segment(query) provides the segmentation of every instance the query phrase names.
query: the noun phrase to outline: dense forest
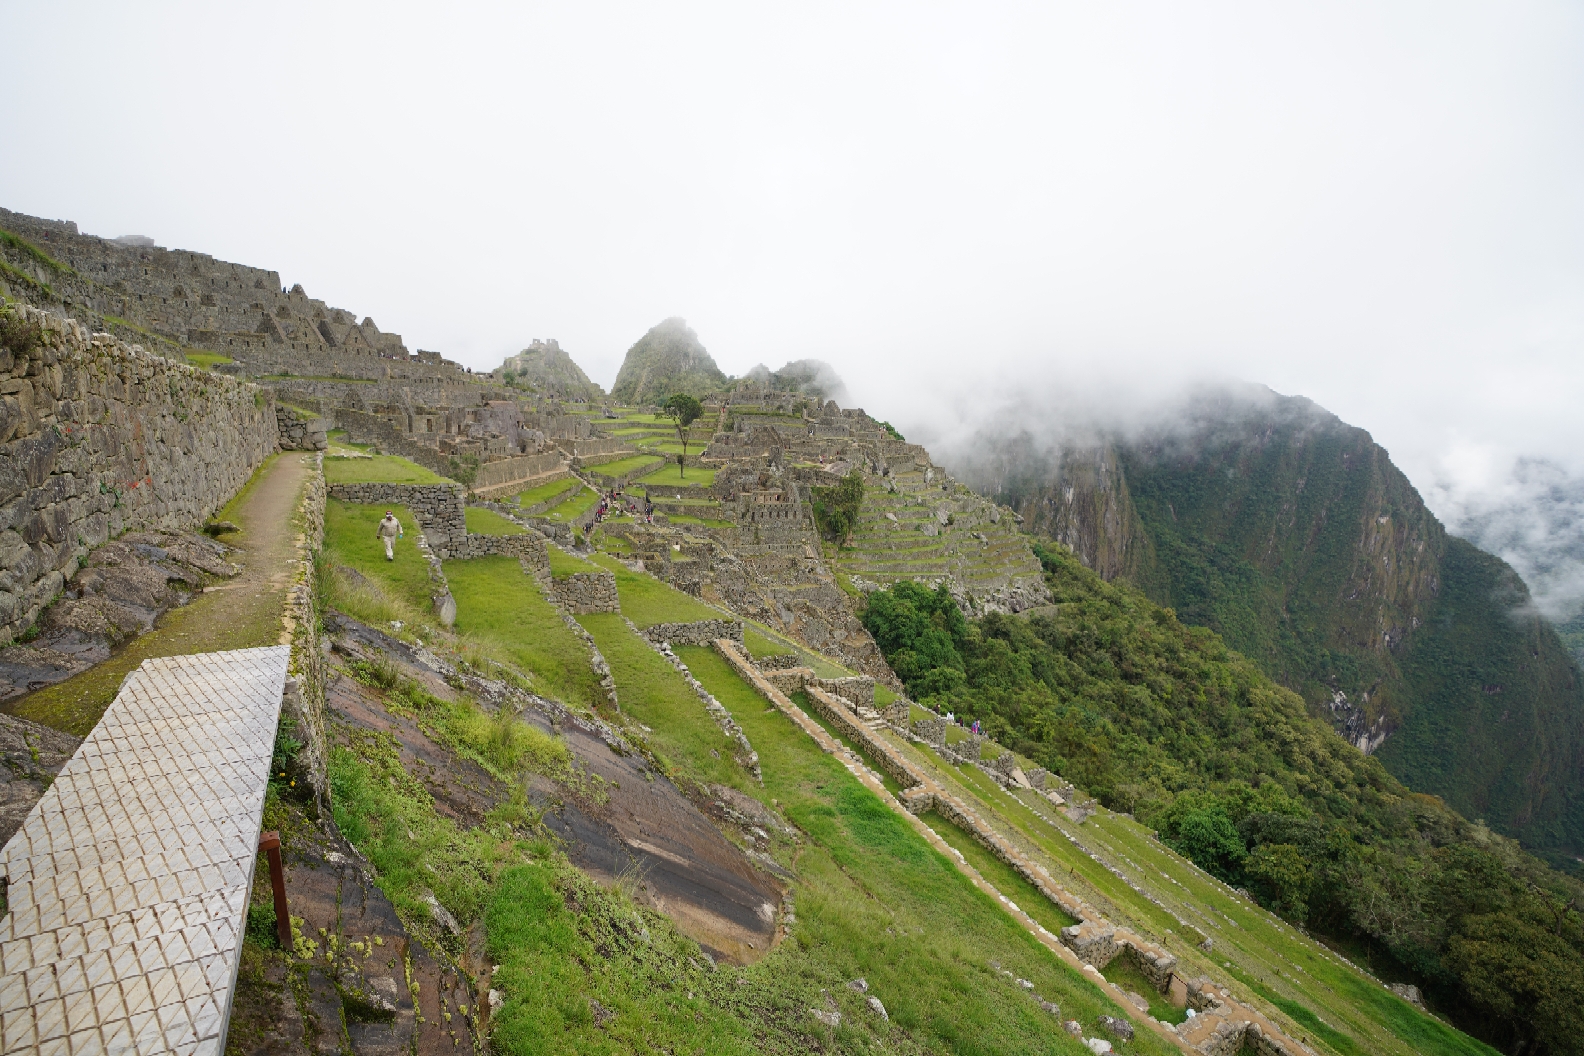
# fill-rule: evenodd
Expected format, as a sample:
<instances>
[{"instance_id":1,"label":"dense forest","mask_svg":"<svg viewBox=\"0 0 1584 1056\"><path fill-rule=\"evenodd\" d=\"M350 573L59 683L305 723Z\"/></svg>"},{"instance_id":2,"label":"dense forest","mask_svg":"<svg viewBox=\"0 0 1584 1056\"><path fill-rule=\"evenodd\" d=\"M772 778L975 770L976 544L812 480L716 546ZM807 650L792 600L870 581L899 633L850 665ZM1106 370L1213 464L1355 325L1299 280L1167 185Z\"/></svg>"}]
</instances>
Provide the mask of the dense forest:
<instances>
[{"instance_id":1,"label":"dense forest","mask_svg":"<svg viewBox=\"0 0 1584 1056\"><path fill-rule=\"evenodd\" d=\"M905 582L869 595L862 620L916 700L982 723L990 736L1072 781L1113 809L1131 812L1207 871L1252 893L1263 905L1375 964L1380 972L1416 980L1435 1009L1469 1032L1514 1053L1584 1053L1584 884L1554 870L1482 824L1464 819L1435 797L1414 793L1309 713L1299 695L1276 684L1209 630L1188 625L1126 584L1107 584L1064 551L1037 548L1056 603L1033 614L967 620L948 592Z\"/></svg>"}]
</instances>

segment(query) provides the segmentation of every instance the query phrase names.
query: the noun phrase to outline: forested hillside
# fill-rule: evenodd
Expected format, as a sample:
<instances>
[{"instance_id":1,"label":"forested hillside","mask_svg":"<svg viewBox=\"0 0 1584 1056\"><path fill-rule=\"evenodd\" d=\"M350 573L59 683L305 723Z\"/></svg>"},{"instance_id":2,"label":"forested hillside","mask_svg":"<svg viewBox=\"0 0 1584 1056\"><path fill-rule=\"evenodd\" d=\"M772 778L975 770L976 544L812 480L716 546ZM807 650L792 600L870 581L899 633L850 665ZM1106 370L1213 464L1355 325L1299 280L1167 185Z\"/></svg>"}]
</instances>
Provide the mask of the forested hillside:
<instances>
[{"instance_id":1,"label":"forested hillside","mask_svg":"<svg viewBox=\"0 0 1584 1056\"><path fill-rule=\"evenodd\" d=\"M1437 1007L1467 1030L1511 1051L1537 1043L1544 1051L1575 1052L1584 1033L1584 887L1430 796L1405 789L1378 760L1362 755L1212 631L1192 627L1130 586L1106 583L1067 553L1040 548L1056 606L1030 615L965 620L948 593L907 582L869 596L863 620L910 691L922 701L982 723L993 738L1067 778L1115 809L1133 812L1208 871L1251 892L1262 904L1394 973L1411 972Z\"/></svg>"},{"instance_id":2,"label":"forested hillside","mask_svg":"<svg viewBox=\"0 0 1584 1056\"><path fill-rule=\"evenodd\" d=\"M1371 437L1304 399L1247 392L1201 396L1171 425L1140 436L1077 448L1041 448L1026 438L993 442L968 472L977 487L1022 513L1033 530L1059 540L1104 577L1131 581L1186 623L1211 628L1365 752L1374 752L1394 775L1561 863L1584 851L1584 812L1571 808L1584 792L1584 691L1569 653L1550 625L1529 611L1525 586L1503 563L1448 535L1408 481Z\"/></svg>"}]
</instances>

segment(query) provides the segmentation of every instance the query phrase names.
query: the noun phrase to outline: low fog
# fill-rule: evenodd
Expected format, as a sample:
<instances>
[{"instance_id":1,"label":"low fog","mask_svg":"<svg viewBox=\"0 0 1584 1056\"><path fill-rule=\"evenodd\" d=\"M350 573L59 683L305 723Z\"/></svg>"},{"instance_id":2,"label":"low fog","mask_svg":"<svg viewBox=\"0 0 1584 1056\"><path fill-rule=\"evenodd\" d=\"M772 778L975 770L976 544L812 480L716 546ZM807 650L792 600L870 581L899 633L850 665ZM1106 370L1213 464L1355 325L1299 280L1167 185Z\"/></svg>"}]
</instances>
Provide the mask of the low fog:
<instances>
[{"instance_id":1,"label":"low fog","mask_svg":"<svg viewBox=\"0 0 1584 1056\"><path fill-rule=\"evenodd\" d=\"M663 317L684 315L728 374L812 357L834 365L855 402L918 438L947 440L1011 416L1056 431L1084 421L1143 421L1191 385L1245 381L1308 397L1375 434L1453 528L1488 534L1549 598L1550 554L1576 531L1575 505L1538 498L1584 477L1584 164L1584 7L1559 3L997 5L410 5L6 4L10 130L0 161L0 204L108 236L131 234L281 271L282 279L479 370L539 338L555 336L596 381L610 385L627 347Z\"/></svg>"}]
</instances>

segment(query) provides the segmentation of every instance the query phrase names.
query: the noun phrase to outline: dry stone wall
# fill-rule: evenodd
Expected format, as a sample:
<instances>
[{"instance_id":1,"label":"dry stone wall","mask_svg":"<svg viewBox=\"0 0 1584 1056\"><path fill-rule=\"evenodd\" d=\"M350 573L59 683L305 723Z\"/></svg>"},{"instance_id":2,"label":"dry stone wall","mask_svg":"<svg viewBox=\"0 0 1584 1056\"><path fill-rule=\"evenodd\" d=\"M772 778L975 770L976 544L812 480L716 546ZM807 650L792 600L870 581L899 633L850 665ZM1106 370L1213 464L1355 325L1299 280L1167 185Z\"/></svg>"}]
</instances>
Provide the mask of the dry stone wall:
<instances>
[{"instance_id":1,"label":"dry stone wall","mask_svg":"<svg viewBox=\"0 0 1584 1056\"><path fill-rule=\"evenodd\" d=\"M166 360L103 334L91 334L77 322L21 305L13 309L41 328L42 345L21 356L0 348L0 640L9 640L28 627L73 574L90 549L127 530L176 530L201 524L238 491L277 443L276 417L269 395L258 387Z\"/></svg>"},{"instance_id":2,"label":"dry stone wall","mask_svg":"<svg viewBox=\"0 0 1584 1056\"><path fill-rule=\"evenodd\" d=\"M478 468L472 487L479 493L486 495L503 495L545 482L566 474L566 460L559 450L537 454L517 456L486 463Z\"/></svg>"},{"instance_id":3,"label":"dry stone wall","mask_svg":"<svg viewBox=\"0 0 1584 1056\"><path fill-rule=\"evenodd\" d=\"M641 633L651 642L667 642L674 646L708 646L717 639L728 639L741 643L743 639L743 621L713 620L705 620L688 623L663 623L650 626Z\"/></svg>"},{"instance_id":4,"label":"dry stone wall","mask_svg":"<svg viewBox=\"0 0 1584 1056\"><path fill-rule=\"evenodd\" d=\"M567 610L575 614L620 612L619 600L614 575L607 571L589 573L577 573L552 579L552 588L557 599Z\"/></svg>"}]
</instances>

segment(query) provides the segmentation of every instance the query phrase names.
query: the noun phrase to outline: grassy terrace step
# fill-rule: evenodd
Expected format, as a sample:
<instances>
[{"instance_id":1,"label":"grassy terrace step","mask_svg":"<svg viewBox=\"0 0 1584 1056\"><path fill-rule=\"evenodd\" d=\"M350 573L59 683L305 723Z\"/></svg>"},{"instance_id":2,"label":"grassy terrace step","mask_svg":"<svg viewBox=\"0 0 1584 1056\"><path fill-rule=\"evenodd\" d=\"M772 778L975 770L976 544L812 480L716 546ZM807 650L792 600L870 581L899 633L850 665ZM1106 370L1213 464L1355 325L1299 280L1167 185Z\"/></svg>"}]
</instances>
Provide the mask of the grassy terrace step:
<instances>
[{"instance_id":1,"label":"grassy terrace step","mask_svg":"<svg viewBox=\"0 0 1584 1056\"><path fill-rule=\"evenodd\" d=\"M514 535L523 534L526 530L519 525L490 509L469 506L464 510L467 532L484 535Z\"/></svg>"},{"instance_id":2,"label":"grassy terrace step","mask_svg":"<svg viewBox=\"0 0 1584 1056\"><path fill-rule=\"evenodd\" d=\"M600 567L576 555L570 553L556 545L551 544L546 547L552 578L562 578L579 573L592 573L600 571Z\"/></svg>"},{"instance_id":3,"label":"grassy terrace step","mask_svg":"<svg viewBox=\"0 0 1584 1056\"><path fill-rule=\"evenodd\" d=\"M641 629L665 622L683 623L717 619L729 619L729 615L711 607L646 573L633 572L619 561L606 555L594 555L593 560L597 566L613 573L616 582L622 613Z\"/></svg>"},{"instance_id":4,"label":"grassy terrace step","mask_svg":"<svg viewBox=\"0 0 1584 1056\"><path fill-rule=\"evenodd\" d=\"M444 570L457 606L456 630L485 654L507 660L525 672L532 672L536 691L589 709L605 697L589 665L589 654L583 642L566 625L535 582L522 569L517 559L503 555L445 562Z\"/></svg>"},{"instance_id":5,"label":"grassy terrace step","mask_svg":"<svg viewBox=\"0 0 1584 1056\"><path fill-rule=\"evenodd\" d=\"M392 619L405 619L428 611L432 592L427 565L416 547L417 529L415 518L406 507L360 505L329 498L326 503L323 565L333 572L342 566L351 568L378 585L385 598L369 597L358 600L375 609L353 614L384 626ZM386 561L382 544L376 537L376 528L387 508L394 513L404 528L404 537L395 543L396 561Z\"/></svg>"},{"instance_id":6,"label":"grassy terrace step","mask_svg":"<svg viewBox=\"0 0 1584 1056\"><path fill-rule=\"evenodd\" d=\"M1289 1017L1296 1037L1320 1038L1322 1050L1348 1056L1356 1052L1491 1055L1490 1049L1409 1006L1261 908L1249 904L1151 838L1149 832L1126 816L1102 813L1077 826L1037 792L1007 793L978 768L948 766L932 751L894 739L905 752L1067 887L1094 905L1111 919L1160 940L1180 959L1184 975L1206 974L1233 987L1237 998ZM1194 946L1199 936L1185 933L1178 916L1215 941L1208 955ZM1310 1024L1316 1009L1337 1038ZM1127 885L1130 881L1164 904L1163 909ZM1120 869L1130 880L1120 881L1105 865Z\"/></svg>"},{"instance_id":7,"label":"grassy terrace step","mask_svg":"<svg viewBox=\"0 0 1584 1056\"><path fill-rule=\"evenodd\" d=\"M714 484L716 470L702 467L688 466L684 476L679 476L676 465L672 463L660 469L634 481L633 484L653 488L658 492L663 492L667 486L688 487L708 487Z\"/></svg>"},{"instance_id":8,"label":"grassy terrace step","mask_svg":"<svg viewBox=\"0 0 1584 1056\"><path fill-rule=\"evenodd\" d=\"M539 504L571 490L583 488L582 482L575 478L566 478L561 480L555 481L521 492L517 497L518 504L525 508Z\"/></svg>"},{"instance_id":9,"label":"grassy terrace step","mask_svg":"<svg viewBox=\"0 0 1584 1056\"><path fill-rule=\"evenodd\" d=\"M620 477L654 465L657 461L656 456L643 454L630 456L615 460L585 467L586 472L599 474L610 477Z\"/></svg>"},{"instance_id":10,"label":"grassy terrace step","mask_svg":"<svg viewBox=\"0 0 1584 1056\"><path fill-rule=\"evenodd\" d=\"M597 493L587 488L581 488L566 499L541 515L547 519L560 522L573 521L597 504L599 497Z\"/></svg>"},{"instance_id":11,"label":"grassy terrace step","mask_svg":"<svg viewBox=\"0 0 1584 1056\"><path fill-rule=\"evenodd\" d=\"M765 777L763 789L743 780L738 789L777 807L809 837L795 863L797 920L793 937L756 968L840 993L843 977L863 976L888 1010L890 1022L930 1049L982 1053L1064 1053L1081 1051L1029 994L988 966L992 960L1033 984L1035 993L1062 1006L1062 1015L1092 1025L1100 1014L1121 1014L1090 982L1051 955L904 822L707 649L687 646L678 651L698 679L729 709L759 754ZM1129 1051L1166 1053L1177 1051L1142 1030ZM683 752L683 746L673 741L680 761L690 768L719 762ZM844 1049L871 1051L855 1037ZM912 1050L899 1036L888 1049Z\"/></svg>"},{"instance_id":12,"label":"grassy terrace step","mask_svg":"<svg viewBox=\"0 0 1584 1056\"><path fill-rule=\"evenodd\" d=\"M391 455L375 455L365 458L327 457L324 461L324 473L327 485L359 483L436 484L453 482L407 459Z\"/></svg>"}]
</instances>

